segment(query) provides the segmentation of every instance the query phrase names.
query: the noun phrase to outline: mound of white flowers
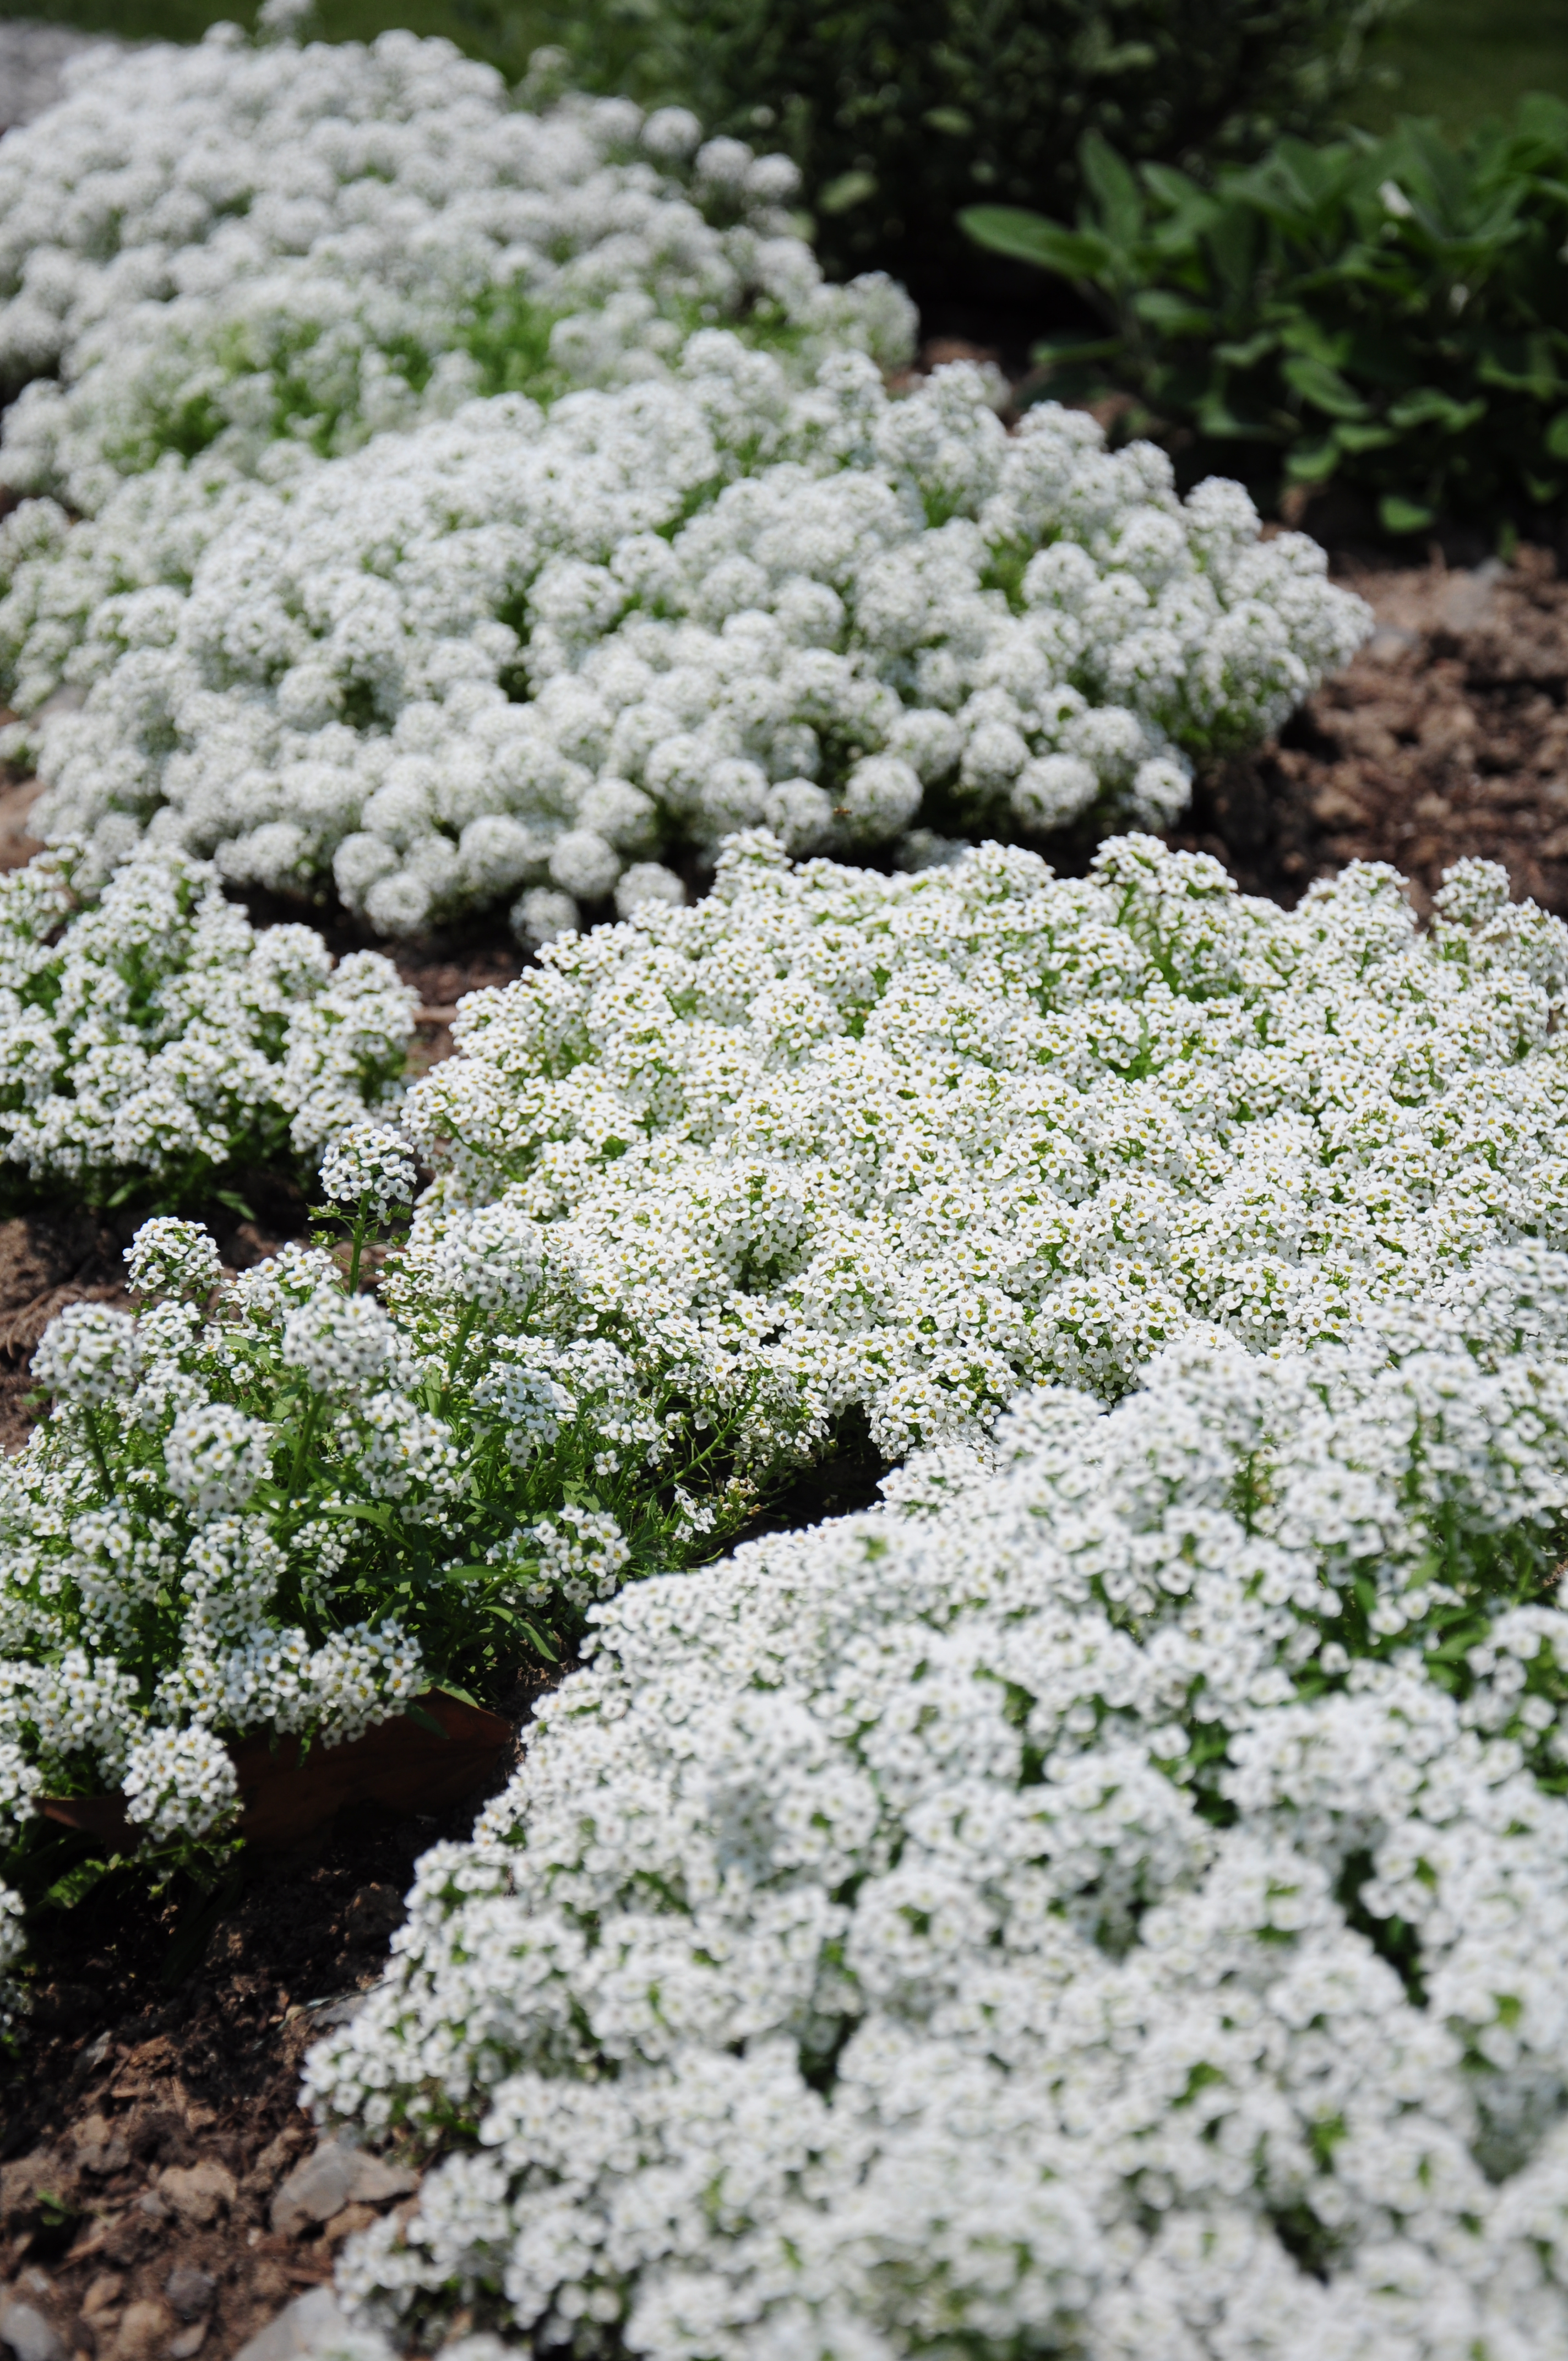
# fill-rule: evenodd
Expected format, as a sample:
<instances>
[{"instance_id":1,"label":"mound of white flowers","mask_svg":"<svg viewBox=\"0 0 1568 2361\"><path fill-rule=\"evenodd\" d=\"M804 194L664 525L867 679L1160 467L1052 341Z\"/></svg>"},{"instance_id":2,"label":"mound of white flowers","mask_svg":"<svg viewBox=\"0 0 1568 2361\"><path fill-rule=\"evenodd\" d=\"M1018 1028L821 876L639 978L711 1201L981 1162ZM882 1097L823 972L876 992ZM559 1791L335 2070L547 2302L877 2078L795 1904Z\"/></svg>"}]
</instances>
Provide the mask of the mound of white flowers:
<instances>
[{"instance_id":1,"label":"mound of white flowers","mask_svg":"<svg viewBox=\"0 0 1568 2361\"><path fill-rule=\"evenodd\" d=\"M32 382L6 418L0 478L19 489L58 491L78 511L95 511L127 472L210 449L230 466L254 467L279 438L323 452L356 446L377 430L445 412L476 392L622 380L658 372L694 326L733 321L806 360L828 346L857 344L896 366L912 347L913 308L885 279L830 288L783 209L798 178L788 159L702 135L695 117L671 107L648 116L624 100L514 104L499 74L440 41L391 31L370 45L247 41L222 26L193 49L159 46L89 56L70 70L71 93L0 151L0 373Z\"/></svg>"},{"instance_id":2,"label":"mound of white flowers","mask_svg":"<svg viewBox=\"0 0 1568 2361\"><path fill-rule=\"evenodd\" d=\"M985 845L954 866L893 877L817 862L794 870L771 839L741 839L725 851L712 897L554 945L517 984L467 1000L455 1026L463 1051L411 1088L407 1119L447 1176L415 1220L416 1250L463 1236L472 1205L494 1197L533 1223L550 1289L687 1354L715 1406L788 1378L818 1432L854 1408L890 1458L917 1444L976 1437L1024 1382L1057 1377L1113 1397L1164 1345L1221 1330L1254 1350L1347 1334L1388 1299L1421 1299L1490 1244L1568 1242L1568 1070L1559 1014L1568 983L1568 928L1530 904L1510 906L1503 870L1474 862L1450 872L1431 931L1420 932L1392 871L1360 865L1312 888L1294 913L1240 895L1218 863L1135 836L1102 846L1088 879L1059 881L1035 854Z\"/></svg>"},{"instance_id":3,"label":"mound of white flowers","mask_svg":"<svg viewBox=\"0 0 1568 2361\"><path fill-rule=\"evenodd\" d=\"M519 1662L558 1658L587 1610L633 1570L688 1563L736 1532L756 1493L736 1468L735 1420L692 1422L685 1372L666 1356L624 1348L588 1306L552 1312L525 1220L498 1208L456 1240L403 1256L389 1305L362 1286L367 1240L402 1218L418 1177L405 1137L362 1121L327 1148L320 1183L350 1227L347 1252L296 1244L237 1278L223 1269L213 1237L192 1223L162 1215L142 1225L126 1255L136 1312L92 1302L68 1306L46 1330L31 1367L52 1407L20 1454L0 1460L0 1869L14 1839L25 1872L37 1795L122 1789L130 1817L163 1845L185 1845L223 1831L239 1803L229 1741L255 1732L302 1732L331 1746L439 1684L492 1697L511 1685ZM780 1455L753 1397L744 1441L751 1462Z\"/></svg>"},{"instance_id":4,"label":"mound of white flowers","mask_svg":"<svg viewBox=\"0 0 1568 2361\"><path fill-rule=\"evenodd\" d=\"M901 839L922 810L968 829L1050 830L1093 810L1161 827L1185 806L1192 759L1260 738L1359 642L1367 610L1325 580L1323 552L1299 534L1266 542L1242 488L1213 478L1179 500L1167 458L1147 444L1112 456L1088 416L1042 404L1009 436L991 409L983 374L960 364L895 401L866 357L841 354L795 391L777 363L716 330L688 342L675 380L567 397L550 414L507 396L309 472L291 490L164 467L126 487L96 522L71 527L53 503L26 503L0 530L0 651L15 703L29 708L67 678L87 703L10 734L50 785L34 825L88 838L104 866L147 838L216 857L228 876L296 893L335 885L378 928L403 932L521 890L515 922L537 939L576 923L580 903L681 896L657 855L765 821L795 850L840 851Z\"/></svg>"},{"instance_id":5,"label":"mound of white flowers","mask_svg":"<svg viewBox=\"0 0 1568 2361\"><path fill-rule=\"evenodd\" d=\"M411 2218L370 2228L345 2250L339 2287L423 2347L455 2309L539 2349L626 2350L652 2360L1045 2352L1091 2361L1536 2360L1568 2345L1568 1616L1551 1599L1568 1500L1568 1261L1491 1248L1447 1292L1307 1353L1258 1359L1228 1344L1169 1347L1113 1411L1066 1388L1026 1395L1003 1424L990 1467L949 1447L893 1478L888 1510L755 1544L710 1571L631 1587L599 1611L598 1656L543 1705L524 1767L466 1846L440 1845L422 1862L389 1980L307 2062L307 2089L323 2112L443 2137Z\"/></svg>"},{"instance_id":6,"label":"mound of white flowers","mask_svg":"<svg viewBox=\"0 0 1568 2361\"><path fill-rule=\"evenodd\" d=\"M244 912L225 900L214 870L180 855L133 861L96 894L77 889L78 853L69 847L0 878L0 1194L48 1189L100 1205L133 1197L170 1203L199 1195L236 1168L313 1163L334 1135L400 1095L416 996L382 955L357 951L334 963L317 933L302 925L255 930Z\"/></svg>"}]
</instances>

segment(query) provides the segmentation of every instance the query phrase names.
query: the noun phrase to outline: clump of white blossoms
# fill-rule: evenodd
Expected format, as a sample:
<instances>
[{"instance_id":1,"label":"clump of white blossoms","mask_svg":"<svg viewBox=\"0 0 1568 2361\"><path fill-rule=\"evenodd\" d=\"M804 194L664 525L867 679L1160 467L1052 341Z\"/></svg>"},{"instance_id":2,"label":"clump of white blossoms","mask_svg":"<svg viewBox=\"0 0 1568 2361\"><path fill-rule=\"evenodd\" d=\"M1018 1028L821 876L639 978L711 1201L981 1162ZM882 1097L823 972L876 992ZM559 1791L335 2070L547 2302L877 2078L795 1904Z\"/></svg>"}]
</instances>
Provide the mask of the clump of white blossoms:
<instances>
[{"instance_id":1,"label":"clump of white blossoms","mask_svg":"<svg viewBox=\"0 0 1568 2361\"><path fill-rule=\"evenodd\" d=\"M80 851L67 847L0 878L0 1191L19 1196L47 1187L100 1204L132 1197L172 1202L200 1195L225 1174L248 1166L293 1167L314 1160L330 1137L400 1095L416 997L381 954L356 952L335 963L314 930L293 924L258 931L224 895L215 871L181 854L133 860L95 894L79 883Z\"/></svg>"},{"instance_id":2,"label":"clump of white blossoms","mask_svg":"<svg viewBox=\"0 0 1568 2361\"><path fill-rule=\"evenodd\" d=\"M984 1459L948 1447L891 1478L887 1509L750 1546L714 1569L630 1587L597 1613L598 1654L542 1707L523 1767L467 1845L440 1845L422 1862L389 1980L307 2061L307 2089L322 2113L441 2140L412 2213L366 2231L345 2250L339 2290L424 2350L452 2314L502 2329L511 2349L725 2356L1062 2354L1089 2361L1431 2361L1482 2354L1528 2361L1568 2348L1568 1620L1553 1593L1568 1505L1568 1260L1537 1248L1486 1248L1447 1290L1307 1351L1258 1359L1230 1342L1170 1346L1112 1411L1065 1387L1024 1396Z\"/></svg>"},{"instance_id":3,"label":"clump of white blossoms","mask_svg":"<svg viewBox=\"0 0 1568 2361\"><path fill-rule=\"evenodd\" d=\"M476 393L642 379L664 368L695 326L732 322L805 365L824 349L853 344L896 366L912 348L914 313L904 292L881 277L829 287L784 208L797 188L794 166L728 137L705 142L695 116L673 107L648 115L626 100L514 101L495 70L461 57L450 43L390 31L370 45L246 41L225 26L192 49L152 46L88 57L70 71L70 94L0 152L0 365L8 381L33 379L6 417L0 478L20 490L57 492L79 511L95 512L126 474L208 452L229 469L355 447L377 431L445 413Z\"/></svg>"},{"instance_id":4,"label":"clump of white blossoms","mask_svg":"<svg viewBox=\"0 0 1568 2361\"><path fill-rule=\"evenodd\" d=\"M19 1455L0 1461L0 1869L10 1843L25 1866L38 1795L122 1790L129 1817L165 1850L222 1836L239 1802L228 1741L255 1732L305 1733L327 1746L350 1738L444 1682L485 1697L509 1687L519 1664L562 1654L587 1609L634 1569L687 1563L739 1527L755 1495L733 1472L734 1440L712 1421L692 1439L684 1366L623 1350L589 1310L573 1306L553 1334L543 1318L532 1224L493 1215L477 1271L453 1256L404 1257L393 1310L358 1288L366 1243L390 1212L405 1213L417 1175L399 1135L360 1126L327 1155L326 1186L349 1203L347 1254L295 1245L236 1279L225 1273L205 1231L169 1215L145 1224L126 1255L137 1314L97 1302L71 1305L48 1328L32 1366L53 1407Z\"/></svg>"},{"instance_id":5,"label":"clump of white blossoms","mask_svg":"<svg viewBox=\"0 0 1568 2361\"><path fill-rule=\"evenodd\" d=\"M1024 1382L1058 1378L1113 1397L1164 1345L1222 1332L1256 1351L1346 1334L1387 1300L1424 1298L1489 1245L1568 1243L1568 1072L1561 1016L1568 983L1568 928L1530 904L1510 905L1503 870L1474 862L1450 872L1431 931L1420 932L1391 870L1358 865L1311 889L1293 913L1239 895L1219 863L1133 836L1102 846L1089 878L1061 881L1033 853L985 845L954 866L893 877L818 862L795 870L767 837L739 840L724 854L712 896L553 945L515 985L469 998L454 1028L462 1051L412 1086L404 1120L444 1176L415 1218L410 1261L463 1257L465 1233L504 1213L535 1225L549 1295L686 1350L704 1406L795 1398L817 1435L855 1410L883 1453L979 1434Z\"/></svg>"},{"instance_id":6,"label":"clump of white blossoms","mask_svg":"<svg viewBox=\"0 0 1568 2361\"><path fill-rule=\"evenodd\" d=\"M841 354L794 391L777 362L717 330L691 339L674 379L536 406L507 396L316 469L291 488L196 481L173 467L127 486L96 522L71 526L50 503L25 503L0 529L0 654L15 704L27 710L67 680L87 701L9 733L49 785L33 822L47 835L82 834L105 866L146 839L215 857L230 878L300 894L334 885L379 930L408 933L470 906L512 898L519 931L541 940L578 922L581 905L681 899L670 851L710 856L726 833L765 822L794 851L846 851L905 840L918 818L970 832L1045 833L1093 813L1163 828L1186 806L1193 761L1260 738L1359 643L1368 610L1325 578L1323 552L1300 534L1264 541L1245 491L1215 478L1179 500L1168 459L1146 443L1111 455L1088 415L1042 404L1004 432L981 370L958 364L895 400L867 358Z\"/></svg>"}]
</instances>

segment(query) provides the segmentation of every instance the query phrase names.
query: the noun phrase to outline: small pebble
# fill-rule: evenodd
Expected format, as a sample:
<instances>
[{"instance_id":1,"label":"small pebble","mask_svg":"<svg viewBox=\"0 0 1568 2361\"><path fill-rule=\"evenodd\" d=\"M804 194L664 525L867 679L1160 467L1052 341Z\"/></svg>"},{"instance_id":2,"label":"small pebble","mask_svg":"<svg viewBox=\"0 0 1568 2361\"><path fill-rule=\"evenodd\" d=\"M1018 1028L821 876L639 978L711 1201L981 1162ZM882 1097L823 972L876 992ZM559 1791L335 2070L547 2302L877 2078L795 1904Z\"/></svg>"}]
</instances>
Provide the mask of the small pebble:
<instances>
[{"instance_id":1,"label":"small pebble","mask_svg":"<svg viewBox=\"0 0 1568 2361\"><path fill-rule=\"evenodd\" d=\"M210 2308L215 2292L216 2282L211 2275L189 2264L176 2267L166 2279L164 2292L169 2301L183 2320L192 2321Z\"/></svg>"}]
</instances>

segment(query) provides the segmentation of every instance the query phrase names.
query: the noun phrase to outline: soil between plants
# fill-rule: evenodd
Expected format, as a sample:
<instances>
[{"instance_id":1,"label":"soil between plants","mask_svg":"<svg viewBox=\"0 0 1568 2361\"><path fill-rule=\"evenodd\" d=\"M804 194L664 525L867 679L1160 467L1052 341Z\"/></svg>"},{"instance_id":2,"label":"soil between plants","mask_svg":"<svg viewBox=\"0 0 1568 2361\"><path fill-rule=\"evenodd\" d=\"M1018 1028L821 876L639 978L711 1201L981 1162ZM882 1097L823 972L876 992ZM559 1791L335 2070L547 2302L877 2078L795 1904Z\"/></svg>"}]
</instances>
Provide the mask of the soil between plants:
<instances>
[{"instance_id":1,"label":"soil between plants","mask_svg":"<svg viewBox=\"0 0 1568 2361\"><path fill-rule=\"evenodd\" d=\"M347 1814L302 1853L248 1862L243 1888L205 1931L191 1897L151 1905L126 1883L111 1883L37 1927L34 2010L11 2056L0 2051L0 2297L39 2311L68 2355L103 2361L225 2361L293 2295L329 2278L337 2243L368 2214L351 2204L313 2235L280 2236L269 2227L272 2194L316 2136L296 2103L301 2059L328 2015L378 1979L414 1861L438 1837L466 1832L473 1803L434 1819ZM1268 745L1200 779L1190 820L1172 841L1220 856L1245 889L1287 903L1352 859L1387 861L1402 870L1423 913L1446 865L1472 854L1503 862L1514 891L1568 916L1568 588L1545 553L1524 549L1511 566L1387 568L1346 560L1334 570L1373 603L1378 629L1366 649ZM31 1422L27 1361L48 1317L68 1300L123 1301L123 1252L137 1218L32 1214L0 1224L0 1448L19 1448ZM417 1063L450 1053L450 1015L464 992L510 981L526 964L498 919L392 952L421 1000ZM869 1505L878 1471L870 1455L853 1448L812 1472L748 1529L760 1533ZM225 1262L242 1268L303 1228L303 1202L274 1190L249 1224L219 1211L213 1222ZM27 856L26 785L0 797L0 867ZM334 951L368 939L340 918L322 925ZM1082 868L1084 846L1047 847L1063 870ZM302 913L252 904L258 923Z\"/></svg>"},{"instance_id":2,"label":"soil between plants","mask_svg":"<svg viewBox=\"0 0 1568 2361\"><path fill-rule=\"evenodd\" d=\"M1318 692L1272 743L1200 779L1190 820L1173 841L1218 854L1245 889L1292 904L1310 883L1355 860L1389 862L1409 879L1414 906L1425 916L1444 868L1464 857L1486 858L1507 867L1513 895L1568 916L1568 590L1548 552L1520 548L1514 564L1449 572L1439 558L1422 569L1341 568L1338 577L1368 599L1377 620L1373 638L1345 671Z\"/></svg>"},{"instance_id":3,"label":"soil between plants","mask_svg":"<svg viewBox=\"0 0 1568 2361\"><path fill-rule=\"evenodd\" d=\"M314 1844L281 1857L247 1856L244 1888L209 1929L202 1897L189 1892L159 1905L117 1878L67 1911L43 1914L34 1935L37 1998L16 2054L0 2064L0 2286L41 2314L60 2339L60 2352L97 2361L191 2361L197 2352L225 2361L293 2295L330 2279L339 2240L371 2216L358 2204L291 2237L272 2230L269 2206L279 2185L318 2136L296 2102L301 2059L329 2020L378 1978L416 1858L440 1838L466 1835L477 1799L437 1817L394 1819L371 1808L345 1816Z\"/></svg>"}]
</instances>

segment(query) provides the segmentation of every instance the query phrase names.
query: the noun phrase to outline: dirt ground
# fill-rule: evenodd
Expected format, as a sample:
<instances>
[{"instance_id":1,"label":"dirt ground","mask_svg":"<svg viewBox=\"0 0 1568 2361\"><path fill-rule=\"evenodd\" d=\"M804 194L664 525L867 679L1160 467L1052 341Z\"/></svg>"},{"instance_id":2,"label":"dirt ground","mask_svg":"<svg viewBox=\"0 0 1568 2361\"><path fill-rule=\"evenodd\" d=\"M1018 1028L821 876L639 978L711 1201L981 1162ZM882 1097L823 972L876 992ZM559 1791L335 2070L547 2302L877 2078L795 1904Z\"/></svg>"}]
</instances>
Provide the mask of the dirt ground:
<instances>
[{"instance_id":1,"label":"dirt ground","mask_svg":"<svg viewBox=\"0 0 1568 2361\"><path fill-rule=\"evenodd\" d=\"M35 2316L27 2361L191 2361L198 2352L225 2361L294 2294L329 2280L339 2240L416 2186L416 2173L296 2172L317 2149L318 2135L296 2104L300 2062L310 2041L379 1975L414 1861L436 1839L467 1832L473 1803L437 1817L395 1819L367 1807L303 1850L273 1859L249 1855L244 1886L210 1927L199 1896L157 1905L118 1883L38 1922L38 1993L23 2039L8 2060L0 2049L0 2285ZM0 2341L8 2326L0 2295Z\"/></svg>"},{"instance_id":2,"label":"dirt ground","mask_svg":"<svg viewBox=\"0 0 1568 2361\"><path fill-rule=\"evenodd\" d=\"M1419 570L1342 573L1374 605L1376 634L1344 673L1323 687L1272 744L1200 782L1190 822L1177 840L1218 853L1246 889L1292 903L1308 883L1354 859L1389 862L1409 878L1414 902L1424 911L1445 867L1461 857L1484 856L1507 867L1515 894L1568 916L1568 588L1545 553L1521 548L1513 566L1450 572L1439 561Z\"/></svg>"},{"instance_id":3,"label":"dirt ground","mask_svg":"<svg viewBox=\"0 0 1568 2361\"><path fill-rule=\"evenodd\" d=\"M378 1976L414 1859L439 1835L462 1832L473 1804L422 1821L360 1809L296 1855L249 1861L242 1887L217 1906L171 1899L153 1907L127 1883L111 1883L38 1923L36 2005L19 2042L0 2056L0 2335L24 2361L225 2361L292 2295L328 2279L340 2238L407 2192L409 2175L360 2183L334 2154L290 2181L315 2151L316 2135L295 2103L300 2057L319 2028ZM1247 889L1291 903L1310 882L1355 857L1397 864L1425 907L1446 863L1475 853L1504 862L1517 893L1568 916L1568 590L1546 556L1525 549L1511 567L1343 572L1375 605L1377 633L1345 674L1321 691L1273 744L1200 782L1190 822L1175 840L1218 853ZM27 1362L47 1319L68 1300L122 1301L123 1249L135 1222L74 1214L0 1222L0 1447L17 1448L30 1424ZM465 991L510 979L524 962L498 925L394 951L421 1000L418 1063L447 1054L453 1007ZM758 1529L841 1512L874 1498L875 1466L851 1452L758 1521ZM284 1196L268 1200L257 1223L220 1222L225 1259L241 1268L300 1228L303 1208ZM0 796L0 867L27 857L27 788Z\"/></svg>"}]
</instances>

